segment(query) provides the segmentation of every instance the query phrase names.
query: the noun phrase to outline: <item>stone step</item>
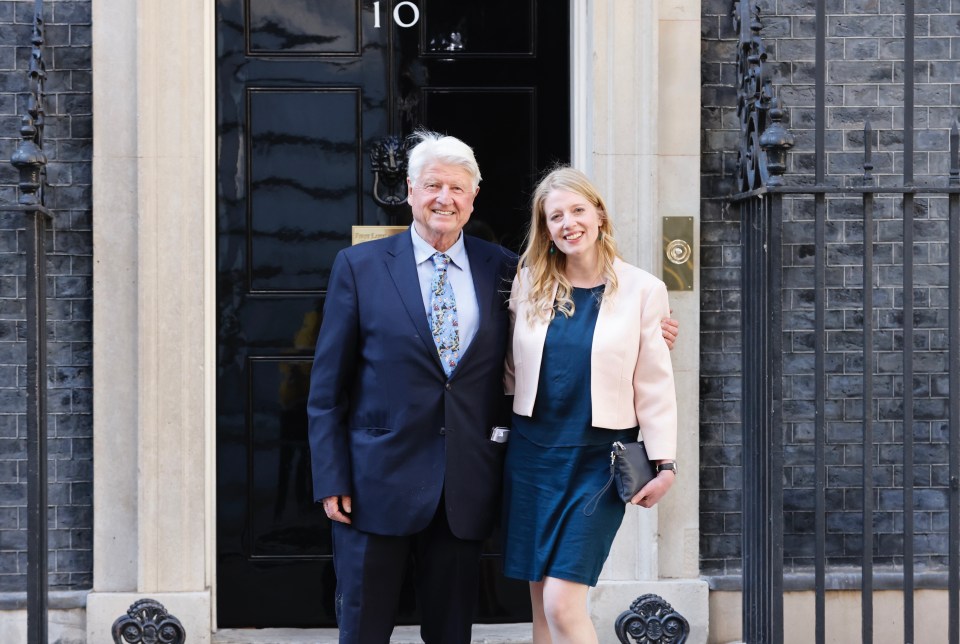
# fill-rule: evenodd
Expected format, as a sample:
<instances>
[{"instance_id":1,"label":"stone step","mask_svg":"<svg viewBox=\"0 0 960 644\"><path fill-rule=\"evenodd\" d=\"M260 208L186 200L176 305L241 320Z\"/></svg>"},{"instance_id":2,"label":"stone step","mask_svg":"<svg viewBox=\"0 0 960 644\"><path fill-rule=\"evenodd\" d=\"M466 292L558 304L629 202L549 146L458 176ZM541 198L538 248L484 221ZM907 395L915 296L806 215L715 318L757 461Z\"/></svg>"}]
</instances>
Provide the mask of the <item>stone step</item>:
<instances>
[{"instance_id":1,"label":"stone step","mask_svg":"<svg viewBox=\"0 0 960 644\"><path fill-rule=\"evenodd\" d=\"M212 644L338 644L338 631L334 629L225 629L212 634ZM480 624L473 627L473 644L532 644L531 624L524 624ZM419 626L400 626L395 629L390 644L422 644L419 634Z\"/></svg>"}]
</instances>

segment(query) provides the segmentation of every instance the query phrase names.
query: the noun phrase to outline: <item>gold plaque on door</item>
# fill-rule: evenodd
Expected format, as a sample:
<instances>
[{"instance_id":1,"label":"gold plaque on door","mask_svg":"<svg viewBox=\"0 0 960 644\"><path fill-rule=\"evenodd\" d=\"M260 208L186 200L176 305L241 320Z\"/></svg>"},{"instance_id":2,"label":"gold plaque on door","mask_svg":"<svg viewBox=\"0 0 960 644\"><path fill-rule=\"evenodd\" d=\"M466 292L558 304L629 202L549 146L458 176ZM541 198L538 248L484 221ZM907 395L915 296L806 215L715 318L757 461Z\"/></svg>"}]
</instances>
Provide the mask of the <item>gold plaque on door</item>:
<instances>
[{"instance_id":1,"label":"gold plaque on door","mask_svg":"<svg viewBox=\"0 0 960 644\"><path fill-rule=\"evenodd\" d=\"M392 226L388 225L382 226L362 226L356 225L352 227L352 246L364 242L391 236L399 233L408 230L409 226Z\"/></svg>"}]
</instances>

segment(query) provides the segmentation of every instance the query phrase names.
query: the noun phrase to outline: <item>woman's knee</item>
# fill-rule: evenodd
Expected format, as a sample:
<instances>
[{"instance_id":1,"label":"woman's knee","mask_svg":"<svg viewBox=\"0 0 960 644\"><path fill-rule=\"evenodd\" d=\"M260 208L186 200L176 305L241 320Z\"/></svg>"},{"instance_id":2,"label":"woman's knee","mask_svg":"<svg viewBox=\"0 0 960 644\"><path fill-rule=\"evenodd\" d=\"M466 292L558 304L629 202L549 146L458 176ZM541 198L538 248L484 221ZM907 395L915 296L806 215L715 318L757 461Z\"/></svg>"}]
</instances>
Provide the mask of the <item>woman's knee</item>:
<instances>
[{"instance_id":1,"label":"woman's knee","mask_svg":"<svg viewBox=\"0 0 960 644\"><path fill-rule=\"evenodd\" d=\"M547 620L552 624L561 625L568 623L577 623L587 616L586 608L587 586L582 584L554 578L546 578L543 587L543 609Z\"/></svg>"}]
</instances>

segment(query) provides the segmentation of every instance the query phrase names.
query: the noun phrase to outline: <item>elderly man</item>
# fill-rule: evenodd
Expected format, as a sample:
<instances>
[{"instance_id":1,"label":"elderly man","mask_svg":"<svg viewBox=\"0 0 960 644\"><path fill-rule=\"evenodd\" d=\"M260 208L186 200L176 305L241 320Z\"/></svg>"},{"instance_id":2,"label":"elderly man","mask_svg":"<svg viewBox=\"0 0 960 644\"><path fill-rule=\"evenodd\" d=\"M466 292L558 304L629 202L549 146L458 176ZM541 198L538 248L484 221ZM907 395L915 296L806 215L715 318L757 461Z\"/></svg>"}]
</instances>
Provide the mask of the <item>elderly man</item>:
<instances>
[{"instance_id":1,"label":"elderly man","mask_svg":"<svg viewBox=\"0 0 960 644\"><path fill-rule=\"evenodd\" d=\"M499 508L504 441L498 428L509 418L501 380L510 319L505 302L517 258L502 247L460 233L471 216L481 177L472 149L454 137L422 132L408 159L408 199L414 219L408 232L341 250L334 262L313 366L308 410L314 493L333 522L334 565L337 577L336 608L341 643L386 644L393 630L405 565L413 554L423 642L441 644L469 643L477 594L482 540L489 535Z\"/></svg>"}]
</instances>

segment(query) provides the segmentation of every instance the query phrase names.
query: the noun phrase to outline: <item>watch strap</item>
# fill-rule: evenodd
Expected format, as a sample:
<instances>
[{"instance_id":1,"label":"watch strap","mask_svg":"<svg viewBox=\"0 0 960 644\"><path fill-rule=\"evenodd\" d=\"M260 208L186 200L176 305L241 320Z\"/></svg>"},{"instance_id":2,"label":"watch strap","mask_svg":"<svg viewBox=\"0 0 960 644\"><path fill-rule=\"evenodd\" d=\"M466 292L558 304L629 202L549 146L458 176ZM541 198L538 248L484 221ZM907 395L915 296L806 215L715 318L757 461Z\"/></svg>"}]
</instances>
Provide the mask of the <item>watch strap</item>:
<instances>
[{"instance_id":1,"label":"watch strap","mask_svg":"<svg viewBox=\"0 0 960 644\"><path fill-rule=\"evenodd\" d=\"M658 464L656 468L657 472L658 473L665 470L673 471L674 475L678 477L678 469L677 464L674 460L674 462L669 462Z\"/></svg>"}]
</instances>

